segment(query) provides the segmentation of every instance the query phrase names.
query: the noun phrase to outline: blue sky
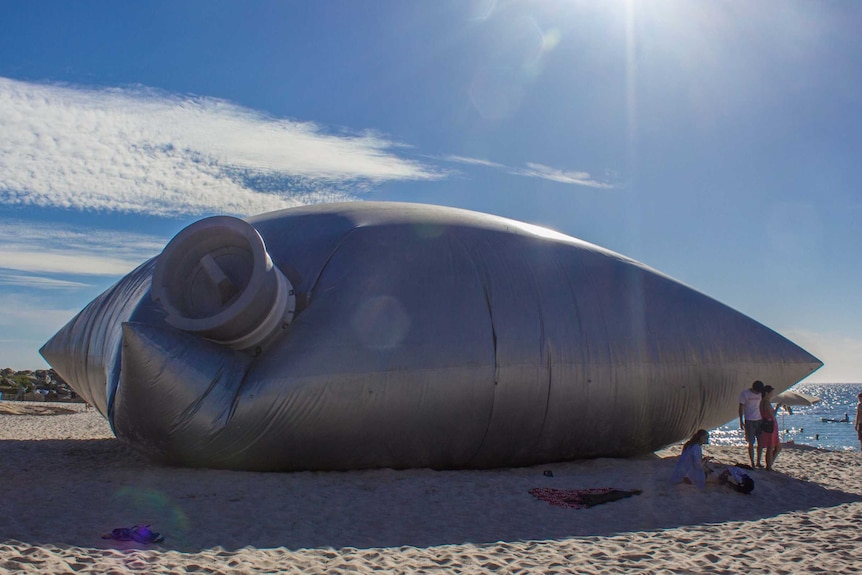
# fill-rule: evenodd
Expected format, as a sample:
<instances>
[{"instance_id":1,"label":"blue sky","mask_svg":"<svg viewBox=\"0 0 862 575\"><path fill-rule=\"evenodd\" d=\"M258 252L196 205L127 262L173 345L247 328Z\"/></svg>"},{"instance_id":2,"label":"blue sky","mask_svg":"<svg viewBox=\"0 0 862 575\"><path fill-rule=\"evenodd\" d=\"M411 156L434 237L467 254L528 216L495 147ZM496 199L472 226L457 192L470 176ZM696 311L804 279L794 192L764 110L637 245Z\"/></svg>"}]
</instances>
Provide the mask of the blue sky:
<instances>
[{"instance_id":1,"label":"blue sky","mask_svg":"<svg viewBox=\"0 0 862 575\"><path fill-rule=\"evenodd\" d=\"M862 2L718 1L437 0L433 2L146 1L33 1L0 3L0 367L44 368L37 349L89 301L163 246L178 230L211 214L249 215L300 204L349 199L423 202L478 210L549 227L635 258L749 315L806 348L827 364L810 381L862 382L862 244L859 158L862 141Z\"/></svg>"}]
</instances>

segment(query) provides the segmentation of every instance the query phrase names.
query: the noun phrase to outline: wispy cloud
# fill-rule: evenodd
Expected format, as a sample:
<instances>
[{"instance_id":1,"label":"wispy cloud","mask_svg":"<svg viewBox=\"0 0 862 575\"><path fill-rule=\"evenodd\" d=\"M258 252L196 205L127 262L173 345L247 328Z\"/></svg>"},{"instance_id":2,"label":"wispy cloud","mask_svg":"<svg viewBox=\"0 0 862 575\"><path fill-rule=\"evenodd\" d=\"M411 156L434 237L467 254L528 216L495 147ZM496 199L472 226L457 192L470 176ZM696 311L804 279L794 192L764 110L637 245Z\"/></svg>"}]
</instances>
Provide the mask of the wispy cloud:
<instances>
[{"instance_id":1,"label":"wispy cloud","mask_svg":"<svg viewBox=\"0 0 862 575\"><path fill-rule=\"evenodd\" d=\"M244 216L309 203L350 199L379 182L442 179L449 175L444 169L402 155L405 146L375 133L333 133L313 123L276 118L218 99L175 95L149 89L97 89L30 83L0 77L0 205L49 207L173 216L221 213ZM462 156L449 156L446 161L486 167L517 176L540 178L565 184L601 188L613 187L584 172L563 170L532 162L520 168Z\"/></svg>"},{"instance_id":2,"label":"wispy cloud","mask_svg":"<svg viewBox=\"0 0 862 575\"><path fill-rule=\"evenodd\" d=\"M50 274L80 276L119 276L127 273L147 259L159 254L169 239L149 235L69 226L51 225L13 220L0 223L0 269L7 271L0 273L0 285L21 286L27 281L31 287L73 287L77 282L43 276ZM32 273L27 279L10 271Z\"/></svg>"},{"instance_id":3,"label":"wispy cloud","mask_svg":"<svg viewBox=\"0 0 862 575\"><path fill-rule=\"evenodd\" d=\"M454 155L443 157L444 160L457 163L482 166L492 168L503 169L507 171L510 170L505 165L498 163L486 160Z\"/></svg>"},{"instance_id":4,"label":"wispy cloud","mask_svg":"<svg viewBox=\"0 0 862 575\"><path fill-rule=\"evenodd\" d=\"M601 182L595 179L587 172L561 170L540 164L534 163L527 163L527 167L523 169L513 169L509 172L515 175L540 178L566 184L570 184L595 188L609 189L614 187L607 183Z\"/></svg>"},{"instance_id":5,"label":"wispy cloud","mask_svg":"<svg viewBox=\"0 0 862 575\"><path fill-rule=\"evenodd\" d=\"M499 170L512 175L544 179L560 183L603 189L611 189L615 187L611 183L600 181L587 172L562 170L538 163L528 163L523 167L514 167L487 160L454 155L442 158L446 161L469 165L480 166Z\"/></svg>"},{"instance_id":6,"label":"wispy cloud","mask_svg":"<svg viewBox=\"0 0 862 575\"><path fill-rule=\"evenodd\" d=\"M301 204L342 199L374 183L397 180L424 180L443 177L431 167L397 155L400 145L375 134L333 134L314 124L275 118L220 100L200 97L181 97L147 89L99 90L30 83L0 78L0 199L1 204L101 210L162 215L217 213L248 215Z\"/></svg>"},{"instance_id":7,"label":"wispy cloud","mask_svg":"<svg viewBox=\"0 0 862 575\"><path fill-rule=\"evenodd\" d=\"M6 286L45 289L76 289L89 286L87 284L79 282L62 280L46 277L27 275L22 275L0 272L0 286Z\"/></svg>"}]
</instances>

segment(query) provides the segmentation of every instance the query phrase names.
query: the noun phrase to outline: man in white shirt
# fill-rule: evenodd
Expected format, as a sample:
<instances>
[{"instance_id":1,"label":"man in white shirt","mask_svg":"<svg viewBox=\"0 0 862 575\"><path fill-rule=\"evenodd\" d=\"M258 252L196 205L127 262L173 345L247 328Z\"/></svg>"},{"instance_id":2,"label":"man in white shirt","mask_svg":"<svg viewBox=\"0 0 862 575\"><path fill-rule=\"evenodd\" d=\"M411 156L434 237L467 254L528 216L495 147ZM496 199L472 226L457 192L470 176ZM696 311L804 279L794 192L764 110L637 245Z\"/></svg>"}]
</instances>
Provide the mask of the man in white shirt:
<instances>
[{"instance_id":1,"label":"man in white shirt","mask_svg":"<svg viewBox=\"0 0 862 575\"><path fill-rule=\"evenodd\" d=\"M744 432L745 437L748 447L748 451L750 462L753 469L755 467L754 448L755 441L759 444L758 439L760 432L761 421L760 406L764 385L762 381L758 380L753 382L751 388L743 390L739 397L739 419L740 427ZM762 449L758 444L757 451L757 467L761 466Z\"/></svg>"}]
</instances>

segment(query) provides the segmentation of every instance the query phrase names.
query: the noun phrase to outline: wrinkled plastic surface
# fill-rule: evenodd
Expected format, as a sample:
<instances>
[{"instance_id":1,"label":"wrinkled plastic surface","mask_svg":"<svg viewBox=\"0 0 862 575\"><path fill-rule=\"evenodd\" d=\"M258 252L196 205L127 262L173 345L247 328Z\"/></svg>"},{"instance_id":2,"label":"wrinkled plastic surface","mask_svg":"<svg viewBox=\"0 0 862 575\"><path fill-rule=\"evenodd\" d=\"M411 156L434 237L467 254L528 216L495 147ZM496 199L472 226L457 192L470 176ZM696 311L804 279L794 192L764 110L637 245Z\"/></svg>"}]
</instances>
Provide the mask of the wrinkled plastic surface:
<instances>
[{"instance_id":1,"label":"wrinkled plastic surface","mask_svg":"<svg viewBox=\"0 0 862 575\"><path fill-rule=\"evenodd\" d=\"M117 437L160 461L182 465L255 470L311 470L386 467L476 468L525 465L579 458L644 454L688 437L697 429L717 426L736 416L738 392L758 378L782 392L823 365L818 359L758 322L644 265L586 242L522 223L475 212L417 204L358 202L295 208L249 218L273 262L295 290L295 318L261 348L244 352L171 326L149 290L156 260L148 261L94 301L43 347L42 355L72 387L108 418Z\"/></svg>"}]
</instances>

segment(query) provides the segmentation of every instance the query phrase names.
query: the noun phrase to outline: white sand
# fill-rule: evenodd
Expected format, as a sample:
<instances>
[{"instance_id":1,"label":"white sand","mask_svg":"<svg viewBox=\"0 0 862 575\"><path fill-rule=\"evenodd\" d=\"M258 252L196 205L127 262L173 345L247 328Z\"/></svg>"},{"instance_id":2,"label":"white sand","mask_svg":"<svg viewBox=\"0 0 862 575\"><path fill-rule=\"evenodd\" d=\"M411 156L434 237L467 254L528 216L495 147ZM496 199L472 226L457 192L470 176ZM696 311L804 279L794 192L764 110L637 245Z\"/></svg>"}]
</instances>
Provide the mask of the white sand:
<instances>
[{"instance_id":1,"label":"white sand","mask_svg":"<svg viewBox=\"0 0 862 575\"><path fill-rule=\"evenodd\" d=\"M12 410L28 412L21 404L0 403L0 479L4 494L0 510L0 573L574 573L862 573L862 454L787 448L776 462L777 472L753 471L755 492L747 496L718 485L699 490L692 486L667 484L679 446L649 457L626 460L603 459L516 469L480 471L381 470L354 472L258 473L157 467L116 440L99 414L80 405L62 406L73 411L55 415L5 414ZM566 509L549 505L526 493L531 487L642 489L641 495L587 509ZM148 545L101 539L111 528L147 524L167 538L162 544ZM743 448L705 446L706 453L725 463L745 462Z\"/></svg>"}]
</instances>

